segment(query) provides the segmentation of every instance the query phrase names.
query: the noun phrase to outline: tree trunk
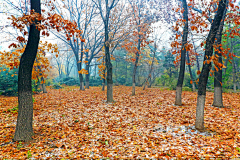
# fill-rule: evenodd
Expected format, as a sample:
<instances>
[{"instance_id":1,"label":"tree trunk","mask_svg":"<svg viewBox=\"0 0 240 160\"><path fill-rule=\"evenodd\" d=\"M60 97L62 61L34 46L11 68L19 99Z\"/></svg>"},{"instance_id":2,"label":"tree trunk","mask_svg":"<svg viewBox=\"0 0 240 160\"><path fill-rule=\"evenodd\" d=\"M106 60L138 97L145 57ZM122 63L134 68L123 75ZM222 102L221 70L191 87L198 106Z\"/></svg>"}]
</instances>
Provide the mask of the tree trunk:
<instances>
[{"instance_id":1,"label":"tree trunk","mask_svg":"<svg viewBox=\"0 0 240 160\"><path fill-rule=\"evenodd\" d=\"M117 65L117 60L116 62L115 69L115 73L116 85L118 85L118 79L117 70L118 66Z\"/></svg>"},{"instance_id":2,"label":"tree trunk","mask_svg":"<svg viewBox=\"0 0 240 160\"><path fill-rule=\"evenodd\" d=\"M128 67L127 69L128 63L127 61L126 63L126 70L125 74L126 72L125 77L125 84L127 84L127 71Z\"/></svg>"},{"instance_id":3,"label":"tree trunk","mask_svg":"<svg viewBox=\"0 0 240 160\"><path fill-rule=\"evenodd\" d=\"M154 44L154 53L151 66L150 67L148 78L147 78L145 83L144 84L143 90L145 90L145 88L148 82L150 87L149 79L151 79L152 69L153 71L154 62L156 51L156 41ZM151 80L150 81L151 83Z\"/></svg>"},{"instance_id":4,"label":"tree trunk","mask_svg":"<svg viewBox=\"0 0 240 160\"><path fill-rule=\"evenodd\" d=\"M28 141L32 139L33 133L32 120L33 122L33 110L32 89L31 81L32 77L32 70L33 66L36 56L37 53L40 36L40 31L36 28L35 24L31 24L29 34L27 45L25 50L22 56L21 56L19 69L18 78L18 114L16 128L14 137L13 141ZM40 14L41 14L41 4L40 0L32 0L30 1L31 5L31 10L36 10L34 11ZM35 23L40 23L40 21L35 20Z\"/></svg>"},{"instance_id":5,"label":"tree trunk","mask_svg":"<svg viewBox=\"0 0 240 160\"><path fill-rule=\"evenodd\" d=\"M181 99L182 91L182 87L184 78L185 68L186 49L188 34L188 11L187 4L186 0L182 0L183 4L184 11L183 16L185 21L184 25L182 41L181 56L180 69L179 74L178 81L176 89L176 92L175 105L177 105L181 106L182 104L182 97Z\"/></svg>"},{"instance_id":6,"label":"tree trunk","mask_svg":"<svg viewBox=\"0 0 240 160\"><path fill-rule=\"evenodd\" d=\"M138 40L138 44L137 49L138 49L136 53L136 58L133 71L132 82L132 96L136 95L135 94L135 90L136 80L136 75L138 63L140 54L140 47L141 43L140 39L140 35L139 34ZM138 26L138 34L140 32L140 28ZM140 25L140 22L139 23Z\"/></svg>"},{"instance_id":7,"label":"tree trunk","mask_svg":"<svg viewBox=\"0 0 240 160\"><path fill-rule=\"evenodd\" d=\"M232 70L233 74L232 72L233 80L233 91L236 92L237 90L237 86L236 75L236 71L235 67L234 56L232 59Z\"/></svg>"},{"instance_id":8,"label":"tree trunk","mask_svg":"<svg viewBox=\"0 0 240 160\"><path fill-rule=\"evenodd\" d=\"M110 46L106 45L106 42L109 42L107 41L105 42L105 50L106 56L105 56L107 72L107 79L106 77L107 81L107 102L111 102L109 103L113 102L113 87L112 72L112 64L110 58L109 47ZM107 32L107 36L108 38L108 34Z\"/></svg>"},{"instance_id":9,"label":"tree trunk","mask_svg":"<svg viewBox=\"0 0 240 160\"><path fill-rule=\"evenodd\" d=\"M219 2L217 14L216 14L213 22L210 29L208 36L206 40L205 53L203 67L199 78L198 93L197 102L196 115L195 128L201 131L202 130L204 130L204 111L205 103L206 91L206 87L210 69L211 69L211 62L209 63L210 60L206 57L211 57L213 53L213 47L214 41L222 19L226 5L226 0L220 0Z\"/></svg>"},{"instance_id":10,"label":"tree trunk","mask_svg":"<svg viewBox=\"0 0 240 160\"><path fill-rule=\"evenodd\" d=\"M41 83L43 93L47 93L46 86L44 80L43 76L42 78L41 76L41 81L42 85Z\"/></svg>"},{"instance_id":11,"label":"tree trunk","mask_svg":"<svg viewBox=\"0 0 240 160\"><path fill-rule=\"evenodd\" d=\"M86 74L86 75L85 79L86 77L85 82L85 88L88 89L89 89L89 84L90 74L89 70L90 66L90 63L87 63L86 68L87 72L88 70L88 74Z\"/></svg>"},{"instance_id":12,"label":"tree trunk","mask_svg":"<svg viewBox=\"0 0 240 160\"><path fill-rule=\"evenodd\" d=\"M213 106L221 108L223 107L222 92L222 68L219 68L217 65L218 70L215 69L214 74L214 97ZM219 27L218 31L216 35L216 42L217 50L215 52L215 56L218 56L218 63L223 63L222 60L222 52L221 48L222 34L223 29L224 25L224 21L227 10L228 9L225 9L223 17Z\"/></svg>"},{"instance_id":13,"label":"tree trunk","mask_svg":"<svg viewBox=\"0 0 240 160\"><path fill-rule=\"evenodd\" d=\"M197 69L200 70L199 60L199 56L196 54L196 57ZM198 53L197 52L196 47L194 42L193 40L193 45L195 53ZM193 37L192 36L192 38L193 38Z\"/></svg>"},{"instance_id":14,"label":"tree trunk","mask_svg":"<svg viewBox=\"0 0 240 160\"><path fill-rule=\"evenodd\" d=\"M83 56L83 43L85 42L81 42L81 51L80 55L81 53L80 59L79 68L80 70L78 71L82 70L82 66ZM85 90L84 85L84 81L82 73L79 74L80 84L80 90ZM82 38L84 38L83 35Z\"/></svg>"},{"instance_id":15,"label":"tree trunk","mask_svg":"<svg viewBox=\"0 0 240 160\"><path fill-rule=\"evenodd\" d=\"M112 8L109 8L108 3L108 1L106 1L106 14L105 18L103 18L104 23L105 35L105 41L104 45L105 49L105 61L107 72L107 102L109 103L113 102L113 88L112 71L112 63L111 63L109 47L110 47L109 36L109 18L110 12Z\"/></svg>"},{"instance_id":16,"label":"tree trunk","mask_svg":"<svg viewBox=\"0 0 240 160\"><path fill-rule=\"evenodd\" d=\"M105 70L104 73L104 78L101 80L103 81L102 84L102 91L106 90L105 89Z\"/></svg>"},{"instance_id":17,"label":"tree trunk","mask_svg":"<svg viewBox=\"0 0 240 160\"><path fill-rule=\"evenodd\" d=\"M189 70L191 81L192 79L192 88L194 93L196 91L195 82L193 81L195 81L193 77L191 69L191 65L189 63L188 66ZM188 52L186 52L187 56L187 62L190 63L190 60Z\"/></svg>"}]
</instances>

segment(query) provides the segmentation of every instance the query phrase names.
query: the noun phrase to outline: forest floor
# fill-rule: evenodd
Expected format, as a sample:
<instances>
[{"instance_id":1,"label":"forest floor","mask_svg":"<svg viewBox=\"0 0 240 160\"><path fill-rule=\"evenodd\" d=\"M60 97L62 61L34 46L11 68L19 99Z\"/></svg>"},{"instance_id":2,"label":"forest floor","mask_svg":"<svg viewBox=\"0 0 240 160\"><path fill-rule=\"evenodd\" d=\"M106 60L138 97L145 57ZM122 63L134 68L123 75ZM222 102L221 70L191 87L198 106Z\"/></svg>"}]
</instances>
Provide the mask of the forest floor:
<instances>
[{"instance_id":1,"label":"forest floor","mask_svg":"<svg viewBox=\"0 0 240 160\"><path fill-rule=\"evenodd\" d=\"M13 159L64 158L68 159L75 158L139 158L215 158L231 158L240 157L240 93L223 93L223 99L225 108L218 108L212 107L213 97L212 91L207 93L205 112L205 122L206 132L200 133L194 129L197 93L184 91L182 96L183 100L183 106L174 106L175 92L158 88L147 89L143 91L141 87L136 89L136 96L131 96L131 87L117 86L114 89L114 98L115 102L110 104L106 104L106 91L101 91L101 87L92 87L84 91L80 91L75 87L66 87L63 89L48 89L48 93L44 94L42 93L34 95L34 115L33 128L35 134L31 143L17 142L12 142L17 118L17 111L14 109L17 105L17 97L10 97L0 96L0 159Z\"/></svg>"}]
</instances>

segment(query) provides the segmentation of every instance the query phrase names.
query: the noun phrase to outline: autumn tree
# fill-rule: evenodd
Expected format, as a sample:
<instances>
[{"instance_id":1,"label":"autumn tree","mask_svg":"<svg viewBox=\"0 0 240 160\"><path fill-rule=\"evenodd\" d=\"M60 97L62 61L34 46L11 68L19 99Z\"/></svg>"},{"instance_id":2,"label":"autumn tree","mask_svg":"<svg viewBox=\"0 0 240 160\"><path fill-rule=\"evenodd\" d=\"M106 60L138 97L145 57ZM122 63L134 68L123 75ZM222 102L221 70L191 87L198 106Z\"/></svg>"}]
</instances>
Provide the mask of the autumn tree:
<instances>
[{"instance_id":1,"label":"autumn tree","mask_svg":"<svg viewBox=\"0 0 240 160\"><path fill-rule=\"evenodd\" d=\"M80 38L81 30L76 29L76 25L67 20L62 19L59 15L55 14L46 14L49 16L45 17L41 14L41 5L40 0L37 1L31 1L31 13L25 15L25 14L19 17L11 16L12 24L15 27L26 34L28 33L28 40L21 36L17 37L18 42L22 43L27 41L26 47L21 57L20 62L18 77L18 98L19 106L18 117L15 135L13 140L20 141L26 141L30 140L33 133L32 127L33 111L32 90L31 83L33 64L37 54L38 47L40 36L40 30L42 30L42 35L49 36L48 29L55 29L58 31L65 30L71 38L73 35ZM14 47L16 48L21 46L13 43L8 47ZM29 33L25 30L27 25L30 25Z\"/></svg>"},{"instance_id":2,"label":"autumn tree","mask_svg":"<svg viewBox=\"0 0 240 160\"><path fill-rule=\"evenodd\" d=\"M197 105L196 114L196 120L195 125L196 129L201 130L205 129L204 128L204 111L206 92L206 87L209 74L211 67L212 63L211 65L210 57L212 56L213 52L213 47L216 35L223 17L224 11L226 7L226 0L220 0L218 5L218 9L210 29L208 36L206 40L205 53L204 58L204 62L201 73L199 78L198 91Z\"/></svg>"},{"instance_id":3,"label":"autumn tree","mask_svg":"<svg viewBox=\"0 0 240 160\"><path fill-rule=\"evenodd\" d=\"M40 23L40 19L34 19L33 23L30 25L29 36L26 48L24 52L21 57L20 62L18 78L18 109L19 107L18 114L17 123L14 138L15 141L28 141L32 139L33 131L32 125L33 113L32 87L31 83L32 73L33 64L36 57L39 42L40 36L40 31L36 26ZM31 5L31 10L35 12L37 14L41 14L41 4L40 0L32 0L30 1Z\"/></svg>"},{"instance_id":4,"label":"autumn tree","mask_svg":"<svg viewBox=\"0 0 240 160\"><path fill-rule=\"evenodd\" d=\"M229 3L228 0L226 2L226 7L224 11L223 17L216 35L215 46L215 56L218 57L218 63L215 63L214 76L214 97L213 106L218 107L223 107L222 94L222 68L221 66L223 62L222 61L222 48L221 50L222 42L222 34L224 26L224 23L226 15L228 3Z\"/></svg>"},{"instance_id":5,"label":"autumn tree","mask_svg":"<svg viewBox=\"0 0 240 160\"><path fill-rule=\"evenodd\" d=\"M110 49L109 34L109 21L111 14L111 10L116 6L119 1L120 0L113 0L109 2L108 0L94 0L92 1L96 4L104 24L104 30L105 40L104 44L105 52L105 61L107 73L107 78L106 76L107 82L107 102L113 102L113 88L112 71L112 65L110 57L111 57L110 54L109 47ZM104 9L103 7L104 5Z\"/></svg>"},{"instance_id":6,"label":"autumn tree","mask_svg":"<svg viewBox=\"0 0 240 160\"><path fill-rule=\"evenodd\" d=\"M129 2L132 12L132 18L130 23L132 27L130 27L131 32L132 31L131 35L132 37L132 41L131 41L126 44L125 45L126 50L131 53L133 54L133 56L132 60L134 64L133 72L132 77L132 95L135 95L136 77L137 69L139 64L138 64L140 59L141 53L141 48L150 42L147 42L147 37L149 33L150 29L149 31L150 24L154 21L147 21L149 20L145 17L143 12L144 8L144 3L143 1L139 1L139 2L133 0L131 1L129 0Z\"/></svg>"},{"instance_id":7,"label":"autumn tree","mask_svg":"<svg viewBox=\"0 0 240 160\"><path fill-rule=\"evenodd\" d=\"M89 73L83 68L84 60L84 54L89 51L90 46L89 48L83 48L86 47L86 39L93 38L95 37L89 35L92 31L91 32L92 28L90 28L92 20L96 17L96 5L91 3L92 2L78 1L69 0L66 0L62 1L57 1L53 2L48 6L49 10L53 8L52 12L55 12L59 14L62 18L66 19L70 19L70 22L74 23L79 31L81 28L81 37L71 36L67 33L67 30L63 30L65 31L60 33L52 29L52 33L59 39L64 43L65 43L70 46L74 54L76 61L78 71L79 75L80 86L80 90L84 90L84 79L83 75ZM100 25L99 28L101 28Z\"/></svg>"},{"instance_id":8,"label":"autumn tree","mask_svg":"<svg viewBox=\"0 0 240 160\"><path fill-rule=\"evenodd\" d=\"M184 25L182 39L181 56L180 69L179 74L178 81L176 89L176 92L175 105L182 105L182 100L181 96L182 92L182 88L184 77L185 70L185 66L187 47L188 30L188 9L186 0L182 0L184 12L183 13Z\"/></svg>"}]
</instances>

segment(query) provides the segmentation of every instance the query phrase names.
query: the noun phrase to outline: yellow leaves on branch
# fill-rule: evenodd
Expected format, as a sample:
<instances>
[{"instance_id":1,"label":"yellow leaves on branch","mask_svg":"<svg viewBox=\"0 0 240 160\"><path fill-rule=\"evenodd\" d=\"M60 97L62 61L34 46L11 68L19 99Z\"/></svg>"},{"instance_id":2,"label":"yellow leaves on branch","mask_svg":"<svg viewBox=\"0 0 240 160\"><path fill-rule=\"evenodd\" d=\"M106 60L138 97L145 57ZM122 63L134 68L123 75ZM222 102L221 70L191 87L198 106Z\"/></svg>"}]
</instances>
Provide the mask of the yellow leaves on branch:
<instances>
[{"instance_id":1,"label":"yellow leaves on branch","mask_svg":"<svg viewBox=\"0 0 240 160\"><path fill-rule=\"evenodd\" d=\"M78 71L79 74L88 74L88 71L84 69L80 69L82 70Z\"/></svg>"},{"instance_id":2,"label":"yellow leaves on branch","mask_svg":"<svg viewBox=\"0 0 240 160\"><path fill-rule=\"evenodd\" d=\"M40 40L38 50L35 62L34 63L32 73L32 78L36 80L39 78L37 77L47 77L46 71L49 71L49 65L50 65L49 61L47 57L45 57L45 52L46 50L50 51L50 47L53 51L58 53L56 46L46 42L44 43L41 41ZM23 53L24 53L25 49L26 46L23 47L14 49L12 52L0 52L0 59L1 63L0 66L2 66L4 65L11 70L14 69L18 68L20 63L20 58Z\"/></svg>"}]
</instances>

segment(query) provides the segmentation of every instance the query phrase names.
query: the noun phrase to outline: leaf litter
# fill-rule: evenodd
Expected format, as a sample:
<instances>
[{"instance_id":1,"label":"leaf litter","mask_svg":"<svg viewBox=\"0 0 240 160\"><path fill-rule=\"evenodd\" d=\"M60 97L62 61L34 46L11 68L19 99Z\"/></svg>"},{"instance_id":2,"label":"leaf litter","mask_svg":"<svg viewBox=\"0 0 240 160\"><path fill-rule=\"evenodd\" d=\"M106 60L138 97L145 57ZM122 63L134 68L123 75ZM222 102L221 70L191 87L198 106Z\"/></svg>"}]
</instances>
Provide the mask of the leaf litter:
<instances>
[{"instance_id":1,"label":"leaf litter","mask_svg":"<svg viewBox=\"0 0 240 160\"><path fill-rule=\"evenodd\" d=\"M114 88L114 103L106 103L106 91L101 91L101 87L92 87L88 90L82 91L75 87L67 87L57 90L49 89L47 94L35 94L33 127L35 133L33 142L29 143L12 142L17 116L16 112L10 110L17 106L17 97L8 97L0 96L0 133L0 158L30 159L63 158L109 158L113 159L118 158L233 158L240 157L240 137L239 124L240 93L230 94L224 92L223 97L224 105L229 107L223 108L216 108L211 106L213 101L213 93L207 93L205 112L205 122L206 132L200 132L194 128L197 93L183 91L183 106L174 106L175 95L175 91L172 91L155 88L144 90L137 88L136 96L131 96L131 87L119 86Z\"/></svg>"}]
</instances>

